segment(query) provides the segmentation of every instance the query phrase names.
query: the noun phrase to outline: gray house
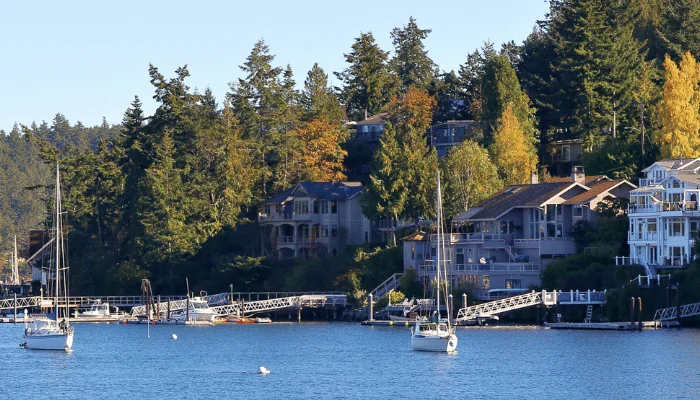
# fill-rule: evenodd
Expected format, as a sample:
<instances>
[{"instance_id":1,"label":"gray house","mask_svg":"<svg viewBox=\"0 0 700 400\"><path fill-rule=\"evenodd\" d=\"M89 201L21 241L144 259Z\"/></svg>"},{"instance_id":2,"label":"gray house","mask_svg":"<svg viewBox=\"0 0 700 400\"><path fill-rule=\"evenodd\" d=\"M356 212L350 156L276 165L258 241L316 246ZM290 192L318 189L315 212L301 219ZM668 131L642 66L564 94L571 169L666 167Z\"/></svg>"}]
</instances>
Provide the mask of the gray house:
<instances>
[{"instance_id":1,"label":"gray house","mask_svg":"<svg viewBox=\"0 0 700 400\"><path fill-rule=\"evenodd\" d=\"M525 291L530 286L540 284L540 272L553 259L575 254L576 249L572 233L573 226L580 220L594 221L597 217L596 206L607 197L629 197L629 192L636 187L625 180L612 180L604 176L586 178L579 166L568 180L561 179L551 182L516 185L509 186L454 219L451 232L446 240L450 279L453 286L468 285L474 287L482 298L490 298L489 290ZM435 253L436 235L416 234L404 239L404 269L415 269L424 280L430 279L434 272L432 257Z\"/></svg>"},{"instance_id":2,"label":"gray house","mask_svg":"<svg viewBox=\"0 0 700 400\"><path fill-rule=\"evenodd\" d=\"M362 184L358 182L300 182L295 186L265 201L259 214L258 219L262 232L262 254L267 257L284 259L312 255L329 255L336 256L346 245L356 245L368 242L371 234L371 224L362 212L360 202L363 190Z\"/></svg>"}]
</instances>

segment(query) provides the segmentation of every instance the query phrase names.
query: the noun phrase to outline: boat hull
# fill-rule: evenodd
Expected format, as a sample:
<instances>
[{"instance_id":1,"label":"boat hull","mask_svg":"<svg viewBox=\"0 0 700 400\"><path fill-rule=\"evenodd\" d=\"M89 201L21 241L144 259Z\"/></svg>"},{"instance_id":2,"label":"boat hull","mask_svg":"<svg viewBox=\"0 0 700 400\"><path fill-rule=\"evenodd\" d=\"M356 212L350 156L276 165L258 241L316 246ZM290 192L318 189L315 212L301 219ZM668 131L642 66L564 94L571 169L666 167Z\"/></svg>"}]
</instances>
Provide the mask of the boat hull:
<instances>
[{"instance_id":1,"label":"boat hull","mask_svg":"<svg viewBox=\"0 0 700 400\"><path fill-rule=\"evenodd\" d=\"M411 338L411 346L414 351L443 352L447 352L449 353L456 351L458 340L457 335L451 334L449 335L430 335L426 336L420 335L413 335Z\"/></svg>"},{"instance_id":2,"label":"boat hull","mask_svg":"<svg viewBox=\"0 0 700 400\"><path fill-rule=\"evenodd\" d=\"M43 335L28 335L24 337L28 349L45 350L53 350L66 351L71 350L73 344L74 336L72 332L70 333L42 334Z\"/></svg>"}]
</instances>

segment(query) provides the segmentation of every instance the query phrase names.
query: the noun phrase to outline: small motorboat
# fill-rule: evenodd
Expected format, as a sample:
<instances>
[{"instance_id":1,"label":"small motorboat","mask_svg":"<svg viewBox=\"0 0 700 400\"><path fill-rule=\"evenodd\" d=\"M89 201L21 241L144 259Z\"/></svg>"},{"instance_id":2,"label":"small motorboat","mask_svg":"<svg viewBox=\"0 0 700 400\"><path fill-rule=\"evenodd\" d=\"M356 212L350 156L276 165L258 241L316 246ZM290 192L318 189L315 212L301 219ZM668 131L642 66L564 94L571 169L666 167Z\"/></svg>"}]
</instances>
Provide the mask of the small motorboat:
<instances>
[{"instance_id":1,"label":"small motorboat","mask_svg":"<svg viewBox=\"0 0 700 400\"><path fill-rule=\"evenodd\" d=\"M267 324L272 323L272 320L270 318L266 317L257 317L259 318L255 318L255 323L260 323Z\"/></svg>"}]
</instances>

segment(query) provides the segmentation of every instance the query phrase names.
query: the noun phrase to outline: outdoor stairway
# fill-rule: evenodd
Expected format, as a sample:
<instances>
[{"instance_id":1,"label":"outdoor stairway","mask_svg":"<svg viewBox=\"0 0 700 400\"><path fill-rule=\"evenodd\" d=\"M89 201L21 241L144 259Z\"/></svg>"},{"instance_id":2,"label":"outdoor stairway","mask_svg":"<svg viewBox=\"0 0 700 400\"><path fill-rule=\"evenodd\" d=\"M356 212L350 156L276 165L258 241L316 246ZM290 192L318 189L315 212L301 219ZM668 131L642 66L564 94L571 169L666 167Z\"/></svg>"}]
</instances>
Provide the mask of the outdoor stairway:
<instances>
[{"instance_id":1,"label":"outdoor stairway","mask_svg":"<svg viewBox=\"0 0 700 400\"><path fill-rule=\"evenodd\" d=\"M400 280L404 277L405 273L395 273L379 285L372 291L370 293L375 301L377 301L385 296L389 291L398 289L400 284Z\"/></svg>"}]
</instances>

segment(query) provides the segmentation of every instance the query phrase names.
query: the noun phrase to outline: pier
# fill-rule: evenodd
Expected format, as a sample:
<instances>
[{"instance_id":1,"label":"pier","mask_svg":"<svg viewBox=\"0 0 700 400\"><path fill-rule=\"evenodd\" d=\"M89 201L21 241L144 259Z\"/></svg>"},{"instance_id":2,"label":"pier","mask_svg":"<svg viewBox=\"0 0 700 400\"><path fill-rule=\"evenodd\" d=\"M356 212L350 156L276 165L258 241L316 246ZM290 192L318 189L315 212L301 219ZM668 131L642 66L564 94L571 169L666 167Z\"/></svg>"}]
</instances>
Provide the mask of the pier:
<instances>
[{"instance_id":1,"label":"pier","mask_svg":"<svg viewBox=\"0 0 700 400\"><path fill-rule=\"evenodd\" d=\"M606 291L601 292L591 291L571 291L567 292L557 291L548 291L544 290L540 292L532 292L521 295L509 297L481 304L463 308L458 311L455 321L456 324L467 324L480 318L489 318L501 313L539 305L551 306L562 305L601 305L606 303L605 297Z\"/></svg>"}]
</instances>

